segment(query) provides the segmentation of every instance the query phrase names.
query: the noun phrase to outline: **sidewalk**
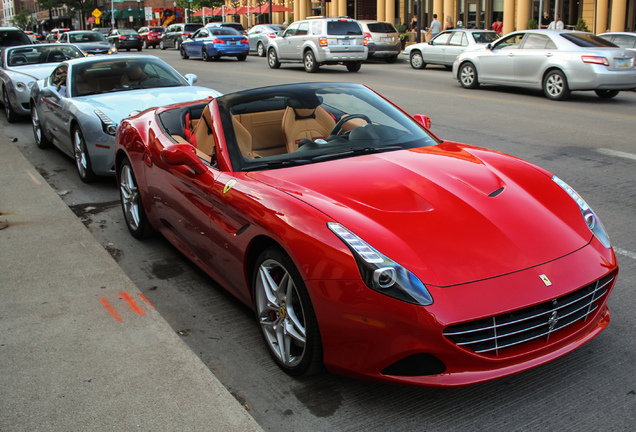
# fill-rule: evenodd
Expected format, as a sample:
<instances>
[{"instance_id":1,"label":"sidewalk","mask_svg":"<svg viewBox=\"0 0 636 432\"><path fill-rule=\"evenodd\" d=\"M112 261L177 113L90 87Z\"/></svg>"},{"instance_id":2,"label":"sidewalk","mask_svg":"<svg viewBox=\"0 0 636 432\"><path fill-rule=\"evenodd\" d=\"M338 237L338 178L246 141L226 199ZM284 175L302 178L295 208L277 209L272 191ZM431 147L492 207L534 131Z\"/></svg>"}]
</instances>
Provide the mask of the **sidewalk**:
<instances>
[{"instance_id":1,"label":"sidewalk","mask_svg":"<svg viewBox=\"0 0 636 432\"><path fill-rule=\"evenodd\" d=\"M263 430L185 344L121 270L116 263L4 134L0 134L0 228L5 221L9 225L0 231L0 431L258 431Z\"/></svg>"}]
</instances>

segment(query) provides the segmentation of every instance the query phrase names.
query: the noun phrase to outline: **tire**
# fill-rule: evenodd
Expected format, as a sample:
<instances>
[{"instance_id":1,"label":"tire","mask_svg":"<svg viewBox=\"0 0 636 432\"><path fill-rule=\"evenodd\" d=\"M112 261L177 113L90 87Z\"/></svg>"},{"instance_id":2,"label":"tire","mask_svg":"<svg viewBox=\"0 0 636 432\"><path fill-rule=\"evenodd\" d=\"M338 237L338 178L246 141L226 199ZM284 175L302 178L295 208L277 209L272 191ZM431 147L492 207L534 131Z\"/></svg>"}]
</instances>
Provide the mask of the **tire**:
<instances>
[{"instance_id":1,"label":"tire","mask_svg":"<svg viewBox=\"0 0 636 432\"><path fill-rule=\"evenodd\" d=\"M565 100L570 94L570 92L565 75L560 70L554 69L546 74L543 81L543 90L546 97L552 100Z\"/></svg>"},{"instance_id":2,"label":"tire","mask_svg":"<svg viewBox=\"0 0 636 432\"><path fill-rule=\"evenodd\" d=\"M148 49L149 45L148 47L147 41L144 41L143 46L144 49Z\"/></svg>"},{"instance_id":3,"label":"tire","mask_svg":"<svg viewBox=\"0 0 636 432\"><path fill-rule=\"evenodd\" d=\"M423 58L423 57L420 51L415 50L410 53L410 63L412 68L415 69L425 69L427 65Z\"/></svg>"},{"instance_id":4,"label":"tire","mask_svg":"<svg viewBox=\"0 0 636 432\"><path fill-rule=\"evenodd\" d=\"M309 295L297 269L290 258L278 246L266 250L258 257L252 279L252 288L257 321L260 325L263 338L272 357L278 366L290 376L307 376L317 374L323 367L321 338L314 310Z\"/></svg>"},{"instance_id":5,"label":"tire","mask_svg":"<svg viewBox=\"0 0 636 432\"><path fill-rule=\"evenodd\" d=\"M303 58L303 64L306 72L310 73L314 73L318 71L319 67L318 63L316 62L315 57L312 51L311 50L307 50L304 55Z\"/></svg>"},{"instance_id":6,"label":"tire","mask_svg":"<svg viewBox=\"0 0 636 432\"><path fill-rule=\"evenodd\" d=\"M174 46L174 47L176 50L180 50L181 42L177 40L176 39Z\"/></svg>"},{"instance_id":7,"label":"tire","mask_svg":"<svg viewBox=\"0 0 636 432\"><path fill-rule=\"evenodd\" d=\"M42 128L37 110L34 103L31 103L31 114L32 124L35 142L37 147L41 149L45 149L50 147L51 143L46 137Z\"/></svg>"},{"instance_id":8,"label":"tire","mask_svg":"<svg viewBox=\"0 0 636 432\"><path fill-rule=\"evenodd\" d=\"M393 56L389 56L385 57L385 62L389 64L397 63L398 57L397 55L391 55Z\"/></svg>"},{"instance_id":9,"label":"tire","mask_svg":"<svg viewBox=\"0 0 636 432\"><path fill-rule=\"evenodd\" d=\"M7 120L10 123L16 123L19 119L19 115L15 112L11 106L8 96L8 94L5 88L3 88L3 103Z\"/></svg>"},{"instance_id":10,"label":"tire","mask_svg":"<svg viewBox=\"0 0 636 432\"><path fill-rule=\"evenodd\" d=\"M184 47L182 46L180 50L179 50L181 58L184 59L188 59L189 57L186 52ZM203 48L204 55L205 54L207 54L205 50L205 48ZM205 56L204 59L205 61Z\"/></svg>"},{"instance_id":11,"label":"tire","mask_svg":"<svg viewBox=\"0 0 636 432\"><path fill-rule=\"evenodd\" d=\"M137 51L140 52L142 51L142 47L141 46L137 48Z\"/></svg>"},{"instance_id":12,"label":"tire","mask_svg":"<svg viewBox=\"0 0 636 432\"><path fill-rule=\"evenodd\" d=\"M477 71L474 65L470 62L466 62L461 65L459 69L458 77L461 85L465 88L470 89L474 89L479 86L478 75Z\"/></svg>"},{"instance_id":13,"label":"tire","mask_svg":"<svg viewBox=\"0 0 636 432\"><path fill-rule=\"evenodd\" d=\"M610 99L618 95L620 91L616 90L595 90L595 92L597 96L603 99Z\"/></svg>"},{"instance_id":14,"label":"tire","mask_svg":"<svg viewBox=\"0 0 636 432\"><path fill-rule=\"evenodd\" d=\"M86 142L83 134L79 126L74 127L72 133L73 151L79 178L85 183L90 183L96 180L96 176L93 171L89 153L86 146Z\"/></svg>"},{"instance_id":15,"label":"tire","mask_svg":"<svg viewBox=\"0 0 636 432\"><path fill-rule=\"evenodd\" d=\"M126 48L126 51L129 52L130 52L130 48Z\"/></svg>"},{"instance_id":16,"label":"tire","mask_svg":"<svg viewBox=\"0 0 636 432\"><path fill-rule=\"evenodd\" d=\"M161 50L165 50L166 48L166 47L163 40L161 41L160 42L159 46Z\"/></svg>"},{"instance_id":17,"label":"tire","mask_svg":"<svg viewBox=\"0 0 636 432\"><path fill-rule=\"evenodd\" d=\"M265 50L264 46L262 42L258 42L257 47L257 53L259 57L264 57L265 55Z\"/></svg>"},{"instance_id":18,"label":"tire","mask_svg":"<svg viewBox=\"0 0 636 432\"><path fill-rule=\"evenodd\" d=\"M237 56L237 60L240 61L245 61L247 57L247 55L245 54L241 54Z\"/></svg>"},{"instance_id":19,"label":"tire","mask_svg":"<svg viewBox=\"0 0 636 432\"><path fill-rule=\"evenodd\" d=\"M277 56L276 52L274 48L270 48L268 51L268 63L269 67L273 69L276 69L280 68L280 63Z\"/></svg>"},{"instance_id":20,"label":"tire","mask_svg":"<svg viewBox=\"0 0 636 432\"><path fill-rule=\"evenodd\" d=\"M124 159L121 164L118 175L118 184L122 209L127 226L132 236L138 239L150 237L154 231L150 224L143 206L139 192L135 176L130 163L129 159Z\"/></svg>"},{"instance_id":21,"label":"tire","mask_svg":"<svg viewBox=\"0 0 636 432\"><path fill-rule=\"evenodd\" d=\"M360 61L356 61L354 62L350 62L346 63L346 66L349 72L357 72L360 70L362 62Z\"/></svg>"}]
</instances>

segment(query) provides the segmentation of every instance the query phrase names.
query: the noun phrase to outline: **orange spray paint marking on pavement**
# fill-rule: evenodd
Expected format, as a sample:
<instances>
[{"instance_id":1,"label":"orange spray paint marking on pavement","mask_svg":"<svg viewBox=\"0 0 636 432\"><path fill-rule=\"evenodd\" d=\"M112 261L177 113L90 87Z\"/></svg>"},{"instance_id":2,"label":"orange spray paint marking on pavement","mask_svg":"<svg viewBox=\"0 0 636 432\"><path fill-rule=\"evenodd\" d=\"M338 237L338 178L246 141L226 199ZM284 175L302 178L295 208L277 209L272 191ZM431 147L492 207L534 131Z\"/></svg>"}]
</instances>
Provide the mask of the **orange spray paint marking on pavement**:
<instances>
[{"instance_id":1,"label":"orange spray paint marking on pavement","mask_svg":"<svg viewBox=\"0 0 636 432\"><path fill-rule=\"evenodd\" d=\"M139 307L133 299L126 293L120 293L123 299L127 301L132 310L136 313L142 316L145 316L145 313Z\"/></svg>"},{"instance_id":2,"label":"orange spray paint marking on pavement","mask_svg":"<svg viewBox=\"0 0 636 432\"><path fill-rule=\"evenodd\" d=\"M109 303L106 298L102 297L100 300L104 306L108 311L117 321L122 322L122 319L117 313L114 309Z\"/></svg>"},{"instance_id":3,"label":"orange spray paint marking on pavement","mask_svg":"<svg viewBox=\"0 0 636 432\"><path fill-rule=\"evenodd\" d=\"M140 293L139 296L151 306L149 307L151 307L156 310L156 308L152 304L146 297L143 293Z\"/></svg>"}]
</instances>

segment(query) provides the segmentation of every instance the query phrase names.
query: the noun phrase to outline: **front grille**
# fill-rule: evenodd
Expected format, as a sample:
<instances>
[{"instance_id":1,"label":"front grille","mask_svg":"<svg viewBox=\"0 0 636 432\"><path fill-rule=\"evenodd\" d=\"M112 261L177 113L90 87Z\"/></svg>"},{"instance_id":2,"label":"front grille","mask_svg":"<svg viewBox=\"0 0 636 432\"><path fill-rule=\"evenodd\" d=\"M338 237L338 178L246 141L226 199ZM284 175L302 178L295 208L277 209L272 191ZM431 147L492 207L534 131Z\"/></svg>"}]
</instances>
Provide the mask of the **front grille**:
<instances>
[{"instance_id":1,"label":"front grille","mask_svg":"<svg viewBox=\"0 0 636 432\"><path fill-rule=\"evenodd\" d=\"M498 355L500 350L531 341L542 339L547 342L551 334L579 321L585 321L602 304L615 277L615 272L574 292L541 304L496 316L451 326L444 329L443 334L459 346L469 348L477 353L489 355Z\"/></svg>"}]
</instances>

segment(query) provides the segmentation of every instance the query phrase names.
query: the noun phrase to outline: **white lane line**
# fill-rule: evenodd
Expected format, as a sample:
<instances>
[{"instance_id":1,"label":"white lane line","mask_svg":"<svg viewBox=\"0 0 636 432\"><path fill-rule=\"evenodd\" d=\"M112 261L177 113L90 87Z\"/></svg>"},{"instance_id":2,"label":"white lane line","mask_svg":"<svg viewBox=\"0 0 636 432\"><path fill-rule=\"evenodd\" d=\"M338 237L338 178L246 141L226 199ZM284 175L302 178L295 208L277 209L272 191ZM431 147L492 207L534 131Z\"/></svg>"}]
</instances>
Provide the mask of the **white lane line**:
<instances>
[{"instance_id":1,"label":"white lane line","mask_svg":"<svg viewBox=\"0 0 636 432\"><path fill-rule=\"evenodd\" d=\"M635 260L636 260L636 253L626 250L618 248L614 248L615 253L621 255L631 258Z\"/></svg>"},{"instance_id":2,"label":"white lane line","mask_svg":"<svg viewBox=\"0 0 636 432\"><path fill-rule=\"evenodd\" d=\"M636 160L636 154L618 151L610 149L601 148L596 150L599 153L611 156L624 158L627 159Z\"/></svg>"}]
</instances>

